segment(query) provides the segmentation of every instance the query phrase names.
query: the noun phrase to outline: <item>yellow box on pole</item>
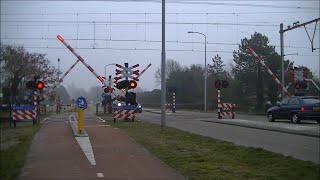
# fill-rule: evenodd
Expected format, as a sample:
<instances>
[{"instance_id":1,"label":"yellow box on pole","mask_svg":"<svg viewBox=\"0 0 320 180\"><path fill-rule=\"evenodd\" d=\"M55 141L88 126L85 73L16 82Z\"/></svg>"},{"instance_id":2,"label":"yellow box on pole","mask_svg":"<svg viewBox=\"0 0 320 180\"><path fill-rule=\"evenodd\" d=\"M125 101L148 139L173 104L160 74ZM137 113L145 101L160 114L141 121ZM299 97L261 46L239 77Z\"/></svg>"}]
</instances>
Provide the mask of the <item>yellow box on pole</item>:
<instances>
[{"instance_id":1,"label":"yellow box on pole","mask_svg":"<svg viewBox=\"0 0 320 180\"><path fill-rule=\"evenodd\" d=\"M78 108L78 129L79 133L82 133L82 128L83 114L83 108Z\"/></svg>"}]
</instances>

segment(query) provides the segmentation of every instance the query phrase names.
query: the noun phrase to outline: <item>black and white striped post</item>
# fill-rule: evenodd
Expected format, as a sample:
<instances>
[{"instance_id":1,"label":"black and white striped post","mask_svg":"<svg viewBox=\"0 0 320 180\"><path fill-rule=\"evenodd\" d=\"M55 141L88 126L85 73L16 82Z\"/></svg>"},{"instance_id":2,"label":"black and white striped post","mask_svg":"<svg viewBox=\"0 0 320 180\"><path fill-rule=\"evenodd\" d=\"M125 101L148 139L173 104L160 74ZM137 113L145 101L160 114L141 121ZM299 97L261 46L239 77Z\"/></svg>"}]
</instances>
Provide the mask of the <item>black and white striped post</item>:
<instances>
[{"instance_id":1,"label":"black and white striped post","mask_svg":"<svg viewBox=\"0 0 320 180\"><path fill-rule=\"evenodd\" d=\"M221 109L219 106L220 102L221 104L220 97L220 89L219 87L218 92L217 97L218 95L217 100L217 107L218 119L221 119L222 117L221 115L220 117Z\"/></svg>"},{"instance_id":2,"label":"black and white striped post","mask_svg":"<svg viewBox=\"0 0 320 180\"><path fill-rule=\"evenodd\" d=\"M33 96L34 95L33 97L35 109L36 115L36 119L33 119L33 124L37 124L36 123L38 119L38 94L37 90L32 91L34 92Z\"/></svg>"}]
</instances>

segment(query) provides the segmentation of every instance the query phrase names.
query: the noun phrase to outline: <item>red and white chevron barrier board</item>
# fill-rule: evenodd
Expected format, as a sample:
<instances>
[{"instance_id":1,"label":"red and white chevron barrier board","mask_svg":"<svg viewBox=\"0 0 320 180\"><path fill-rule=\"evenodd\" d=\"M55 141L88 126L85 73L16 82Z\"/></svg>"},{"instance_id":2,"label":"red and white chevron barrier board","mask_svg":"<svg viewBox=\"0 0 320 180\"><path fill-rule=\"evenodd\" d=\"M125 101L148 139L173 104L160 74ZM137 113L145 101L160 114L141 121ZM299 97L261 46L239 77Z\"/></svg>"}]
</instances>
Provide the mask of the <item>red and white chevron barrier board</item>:
<instances>
[{"instance_id":1,"label":"red and white chevron barrier board","mask_svg":"<svg viewBox=\"0 0 320 180\"><path fill-rule=\"evenodd\" d=\"M221 117L226 116L232 116L234 120L235 112L220 112L220 115Z\"/></svg>"},{"instance_id":2,"label":"red and white chevron barrier board","mask_svg":"<svg viewBox=\"0 0 320 180\"><path fill-rule=\"evenodd\" d=\"M271 75L273 80L277 83L279 89L282 89L288 97L291 97L291 95L288 91L276 77L269 68L262 60L261 57L256 54L252 48L248 48L247 51L248 52L255 58L257 62L261 62L260 63L265 69L269 74L270 75Z\"/></svg>"},{"instance_id":3,"label":"red and white chevron barrier board","mask_svg":"<svg viewBox=\"0 0 320 180\"><path fill-rule=\"evenodd\" d=\"M80 60L94 76L109 89L109 91L115 95L116 97L117 95L117 93L116 95L114 90L113 92L113 89L109 86L108 85L104 79L95 72L92 67L88 65L82 57L67 43L66 42L59 34L57 37L60 41L61 42L75 55L73 56L76 56L78 60Z\"/></svg>"},{"instance_id":4,"label":"red and white chevron barrier board","mask_svg":"<svg viewBox=\"0 0 320 180\"><path fill-rule=\"evenodd\" d=\"M36 119L36 110L22 110L20 111L12 111L12 116L13 120L24 120L28 119L31 120Z\"/></svg>"},{"instance_id":5,"label":"red and white chevron barrier board","mask_svg":"<svg viewBox=\"0 0 320 180\"><path fill-rule=\"evenodd\" d=\"M235 108L235 104L229 103L219 103L218 106L220 108Z\"/></svg>"},{"instance_id":6,"label":"red and white chevron barrier board","mask_svg":"<svg viewBox=\"0 0 320 180\"><path fill-rule=\"evenodd\" d=\"M135 110L113 110L113 118L116 119L122 119L126 120L127 119L131 119L135 117Z\"/></svg>"}]
</instances>

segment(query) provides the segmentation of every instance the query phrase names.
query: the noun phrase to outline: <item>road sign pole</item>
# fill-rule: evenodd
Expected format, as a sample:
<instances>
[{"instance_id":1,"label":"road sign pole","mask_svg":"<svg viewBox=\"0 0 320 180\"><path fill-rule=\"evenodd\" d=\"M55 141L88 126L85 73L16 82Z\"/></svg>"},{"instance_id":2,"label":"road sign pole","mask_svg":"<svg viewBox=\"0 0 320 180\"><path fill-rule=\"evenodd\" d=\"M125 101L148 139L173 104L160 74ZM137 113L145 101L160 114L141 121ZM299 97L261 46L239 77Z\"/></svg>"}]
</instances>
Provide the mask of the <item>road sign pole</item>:
<instances>
[{"instance_id":1,"label":"road sign pole","mask_svg":"<svg viewBox=\"0 0 320 180\"><path fill-rule=\"evenodd\" d=\"M161 62L161 128L162 132L163 132L166 125L166 112L165 114L166 109L164 108L166 108L165 103L166 105L166 82L165 84L166 77L165 72L166 74L166 60L165 41L165 3L166 5L165 0L162 0L162 43Z\"/></svg>"},{"instance_id":2,"label":"road sign pole","mask_svg":"<svg viewBox=\"0 0 320 180\"><path fill-rule=\"evenodd\" d=\"M81 133L82 133L82 128L83 114L83 108L78 108L78 132Z\"/></svg>"}]
</instances>

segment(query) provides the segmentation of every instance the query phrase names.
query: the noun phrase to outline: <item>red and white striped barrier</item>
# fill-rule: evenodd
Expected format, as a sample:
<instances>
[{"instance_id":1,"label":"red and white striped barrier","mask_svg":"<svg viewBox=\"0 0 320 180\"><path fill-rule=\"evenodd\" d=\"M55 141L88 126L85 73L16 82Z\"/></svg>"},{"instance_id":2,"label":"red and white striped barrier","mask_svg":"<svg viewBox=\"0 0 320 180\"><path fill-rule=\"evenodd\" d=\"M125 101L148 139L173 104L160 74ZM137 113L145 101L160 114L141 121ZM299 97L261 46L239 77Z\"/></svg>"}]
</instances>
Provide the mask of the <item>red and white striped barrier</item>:
<instances>
[{"instance_id":1,"label":"red and white striped barrier","mask_svg":"<svg viewBox=\"0 0 320 180\"><path fill-rule=\"evenodd\" d=\"M48 91L44 96L44 98L47 98L48 95L60 84L67 75L75 66L79 61L78 59L64 74L60 79L54 82L54 84Z\"/></svg>"},{"instance_id":2,"label":"red and white striped barrier","mask_svg":"<svg viewBox=\"0 0 320 180\"><path fill-rule=\"evenodd\" d=\"M116 119L121 119L126 120L128 119L133 120L135 116L135 110L113 110L113 117L116 121Z\"/></svg>"},{"instance_id":3,"label":"red and white striped barrier","mask_svg":"<svg viewBox=\"0 0 320 180\"><path fill-rule=\"evenodd\" d=\"M271 75L273 80L277 83L279 89L282 89L288 97L291 97L291 95L288 91L276 77L269 68L262 60L261 57L256 54L252 48L248 48L247 51L248 52L255 58L257 62L261 62L260 63L265 69L269 74L270 75Z\"/></svg>"},{"instance_id":4,"label":"red and white striped barrier","mask_svg":"<svg viewBox=\"0 0 320 180\"><path fill-rule=\"evenodd\" d=\"M94 76L95 74L95 77L109 89L109 92L113 93L116 97L117 95L117 93L116 95L114 90L113 92L113 89L109 86L108 85L104 79L95 72L91 66L89 66L81 56L68 44L66 42L59 34L57 37L72 53L77 57L77 59L81 61Z\"/></svg>"},{"instance_id":5,"label":"red and white striped barrier","mask_svg":"<svg viewBox=\"0 0 320 180\"><path fill-rule=\"evenodd\" d=\"M31 120L35 120L36 118L36 114L37 116L36 110L22 110L20 111L14 111L12 112L12 116L13 120L27 120L25 119Z\"/></svg>"},{"instance_id":6,"label":"red and white striped barrier","mask_svg":"<svg viewBox=\"0 0 320 180\"><path fill-rule=\"evenodd\" d=\"M232 116L232 119L234 119L235 115L235 104L229 103L219 103L218 106L218 116L220 120L223 116Z\"/></svg>"},{"instance_id":7,"label":"red and white striped barrier","mask_svg":"<svg viewBox=\"0 0 320 180\"><path fill-rule=\"evenodd\" d=\"M37 111L36 106L13 106L12 109L12 118L14 121L19 120L28 120L26 119L32 120L36 120L37 116Z\"/></svg>"},{"instance_id":8,"label":"red and white striped barrier","mask_svg":"<svg viewBox=\"0 0 320 180\"><path fill-rule=\"evenodd\" d=\"M176 103L175 104L176 99L176 95L174 91L173 93L173 106L172 104L173 108L172 106L172 112L175 113Z\"/></svg>"},{"instance_id":9,"label":"red and white striped barrier","mask_svg":"<svg viewBox=\"0 0 320 180\"><path fill-rule=\"evenodd\" d=\"M152 64L150 63L145 69L141 71L141 73L135 78L139 78Z\"/></svg>"},{"instance_id":10,"label":"red and white striped barrier","mask_svg":"<svg viewBox=\"0 0 320 180\"><path fill-rule=\"evenodd\" d=\"M218 108L217 106L218 119L220 119L224 116L232 116L232 119L234 119L235 115L235 104L231 103L221 103L220 98L220 89L218 89L218 93L217 104Z\"/></svg>"}]
</instances>

